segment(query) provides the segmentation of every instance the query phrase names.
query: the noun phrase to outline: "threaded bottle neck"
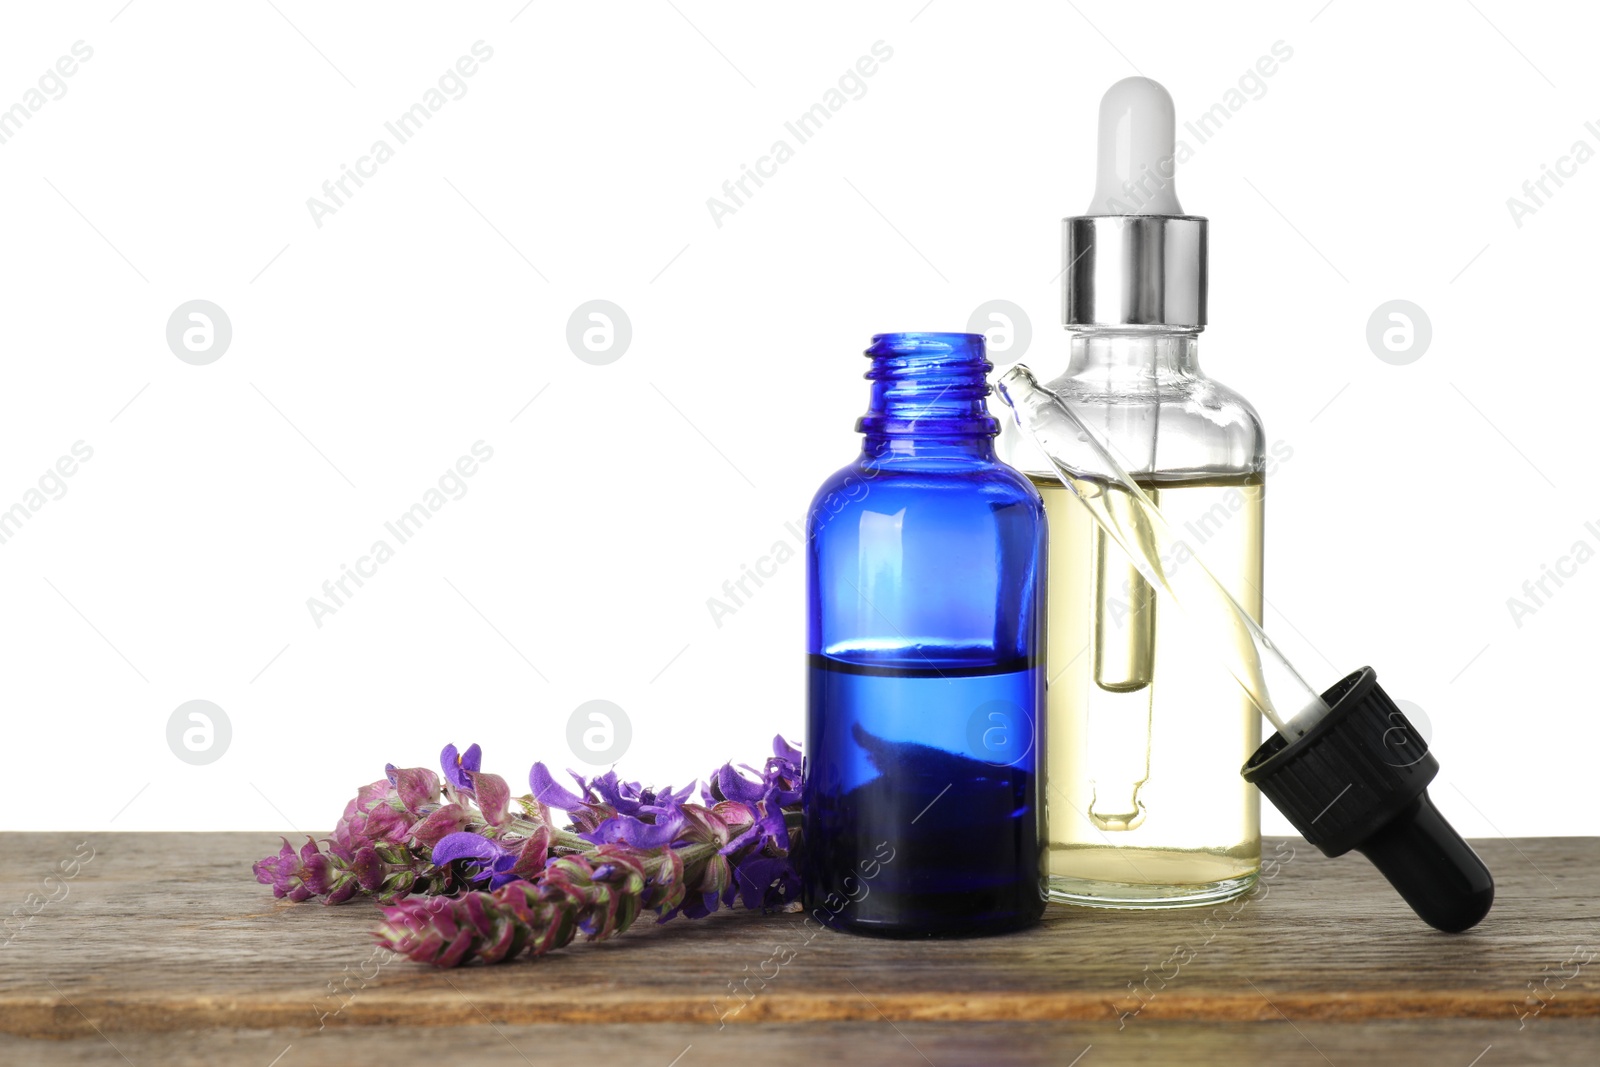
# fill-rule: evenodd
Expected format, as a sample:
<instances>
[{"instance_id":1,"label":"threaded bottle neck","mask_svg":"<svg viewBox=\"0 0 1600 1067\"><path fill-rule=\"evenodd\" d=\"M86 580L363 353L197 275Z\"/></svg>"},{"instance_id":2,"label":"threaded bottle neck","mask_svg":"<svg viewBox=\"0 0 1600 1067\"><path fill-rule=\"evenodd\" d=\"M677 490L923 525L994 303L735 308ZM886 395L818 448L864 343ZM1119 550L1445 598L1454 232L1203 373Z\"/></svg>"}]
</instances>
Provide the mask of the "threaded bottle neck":
<instances>
[{"instance_id":1,"label":"threaded bottle neck","mask_svg":"<svg viewBox=\"0 0 1600 1067\"><path fill-rule=\"evenodd\" d=\"M877 439L899 452L906 439L934 444L943 441L970 448L979 441L986 449L999 428L984 402L990 391L985 375L992 368L985 356L984 338L981 334L911 332L878 334L865 354L873 362L865 377L872 382L868 412L857 421L856 430L868 436L869 446Z\"/></svg>"}]
</instances>

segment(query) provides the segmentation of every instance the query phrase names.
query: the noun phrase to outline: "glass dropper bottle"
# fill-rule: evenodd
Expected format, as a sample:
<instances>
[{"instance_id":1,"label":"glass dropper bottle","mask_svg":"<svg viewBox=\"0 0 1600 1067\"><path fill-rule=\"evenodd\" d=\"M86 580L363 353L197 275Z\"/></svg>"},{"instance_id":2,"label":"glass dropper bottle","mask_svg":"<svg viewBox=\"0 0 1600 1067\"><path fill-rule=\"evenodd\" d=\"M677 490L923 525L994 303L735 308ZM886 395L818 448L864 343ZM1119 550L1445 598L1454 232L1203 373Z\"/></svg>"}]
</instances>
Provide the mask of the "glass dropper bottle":
<instances>
[{"instance_id":1,"label":"glass dropper bottle","mask_svg":"<svg viewBox=\"0 0 1600 1067\"><path fill-rule=\"evenodd\" d=\"M1231 772L1260 744L1260 715L1238 692L1207 685L1214 670L1201 638L1187 633L1180 613L1167 611L1121 550L1073 502L1049 465L1007 418L996 449L1007 462L1027 473L1044 501L1050 527L1047 588L1048 890L1053 901L1112 908L1194 907L1247 893L1261 868L1258 794ZM1067 358L1043 375L1049 388L1068 398L1175 526L1196 528L1205 539L1214 572L1245 608L1260 618L1267 448L1262 421L1245 398L1202 370L1199 338L1207 323L1209 221L1184 212L1175 187L1175 108L1164 87L1138 76L1112 84L1099 104L1098 182L1086 212L1063 220L1062 320L1069 340ZM1125 513L1134 502L1113 483L1104 483L1097 502L1103 509Z\"/></svg>"}]
</instances>

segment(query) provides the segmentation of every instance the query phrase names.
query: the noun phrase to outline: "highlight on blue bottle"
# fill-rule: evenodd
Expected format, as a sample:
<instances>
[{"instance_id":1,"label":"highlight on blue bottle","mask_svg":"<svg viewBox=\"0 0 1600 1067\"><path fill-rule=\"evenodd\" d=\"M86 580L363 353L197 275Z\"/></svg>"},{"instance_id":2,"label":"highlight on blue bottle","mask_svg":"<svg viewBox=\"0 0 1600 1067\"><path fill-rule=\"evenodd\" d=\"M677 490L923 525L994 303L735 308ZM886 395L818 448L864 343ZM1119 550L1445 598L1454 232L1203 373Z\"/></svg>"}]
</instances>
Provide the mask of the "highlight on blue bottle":
<instances>
[{"instance_id":1,"label":"highlight on blue bottle","mask_svg":"<svg viewBox=\"0 0 1600 1067\"><path fill-rule=\"evenodd\" d=\"M983 336L963 333L885 333L872 338L868 410L855 426L862 436L860 455L822 482L808 516L808 714L805 788L803 893L807 912L821 923L856 932L904 937L994 933L1029 925L1043 912L1043 646L1046 526L1041 498L1025 476L996 459Z\"/></svg>"}]
</instances>

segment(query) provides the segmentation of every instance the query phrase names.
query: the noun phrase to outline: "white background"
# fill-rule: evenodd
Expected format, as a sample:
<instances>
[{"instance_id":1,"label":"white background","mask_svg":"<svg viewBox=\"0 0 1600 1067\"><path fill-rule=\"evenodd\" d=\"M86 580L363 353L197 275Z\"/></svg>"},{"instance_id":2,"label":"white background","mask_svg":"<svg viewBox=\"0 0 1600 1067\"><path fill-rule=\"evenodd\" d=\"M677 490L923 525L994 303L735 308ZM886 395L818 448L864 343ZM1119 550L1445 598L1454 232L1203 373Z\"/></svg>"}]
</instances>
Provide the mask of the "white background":
<instances>
[{"instance_id":1,"label":"white background","mask_svg":"<svg viewBox=\"0 0 1600 1067\"><path fill-rule=\"evenodd\" d=\"M327 829L355 788L393 763L432 765L444 742L484 744L488 766L519 784L535 758L582 769L565 724L582 701L614 700L632 720L627 775L675 783L730 759L759 761L773 733L803 733L803 562L795 558L718 628L705 604L801 518L815 484L854 455L867 338L876 330L962 329L981 302L1007 298L1029 312L1036 369L1058 365L1058 219L1088 207L1096 101L1107 85L1136 71L1161 80L1193 121L1282 40L1293 52L1179 171L1184 208L1212 219L1211 326L1202 339L1203 366L1250 398L1294 457L1275 470L1268 497L1267 622L1317 684L1370 661L1393 694L1423 708L1445 770L1432 795L1470 835L1596 833L1594 641L1600 562L1586 563L1518 627L1506 602L1581 539L1600 549L1600 497L1594 482L1593 296L1600 161L1587 163L1518 227L1505 202L1582 139L1600 150L1592 6L1467 2L1003 5L953 1L778 7L683 0L618 4L338 5L103 0L95 4L6 6L0 36L0 108L14 105L80 39L94 55L0 147L5 388L0 391L0 509L16 503L80 439L94 454L0 549L8 829ZM494 458L319 629L306 604L481 439ZM360 157L480 39L494 56L319 229L306 202ZM165 343L167 317L190 299L214 300L232 320L232 346L207 367L180 362ZM1381 363L1364 338L1373 309L1397 297L1421 305L1433 323L1430 349L1406 367ZM573 309L597 297L626 309L632 345L605 367L579 361L564 338ZM193 698L225 708L233 738L220 760L193 767L168 750L167 718ZM797 146L783 125L813 106L880 40L894 52L810 142ZM782 137L795 154L719 228L706 203Z\"/></svg>"}]
</instances>

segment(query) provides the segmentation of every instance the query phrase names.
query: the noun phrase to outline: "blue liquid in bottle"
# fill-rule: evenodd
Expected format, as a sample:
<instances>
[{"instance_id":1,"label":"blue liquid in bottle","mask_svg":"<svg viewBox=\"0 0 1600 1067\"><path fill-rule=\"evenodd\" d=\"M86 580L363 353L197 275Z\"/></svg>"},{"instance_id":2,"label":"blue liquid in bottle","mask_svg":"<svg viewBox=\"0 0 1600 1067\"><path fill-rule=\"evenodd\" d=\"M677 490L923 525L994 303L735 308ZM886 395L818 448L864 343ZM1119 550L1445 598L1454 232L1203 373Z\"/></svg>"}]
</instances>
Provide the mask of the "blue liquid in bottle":
<instances>
[{"instance_id":1,"label":"blue liquid in bottle","mask_svg":"<svg viewBox=\"0 0 1600 1067\"><path fill-rule=\"evenodd\" d=\"M1040 497L1024 476L995 459L996 424L984 408L986 363L982 335L907 333L874 336L870 411L857 424L865 439L861 456L822 484L808 519L809 670L802 880L806 910L819 922L850 931L900 937L993 933L1026 926L1043 913L1043 613L1045 521Z\"/></svg>"}]
</instances>

